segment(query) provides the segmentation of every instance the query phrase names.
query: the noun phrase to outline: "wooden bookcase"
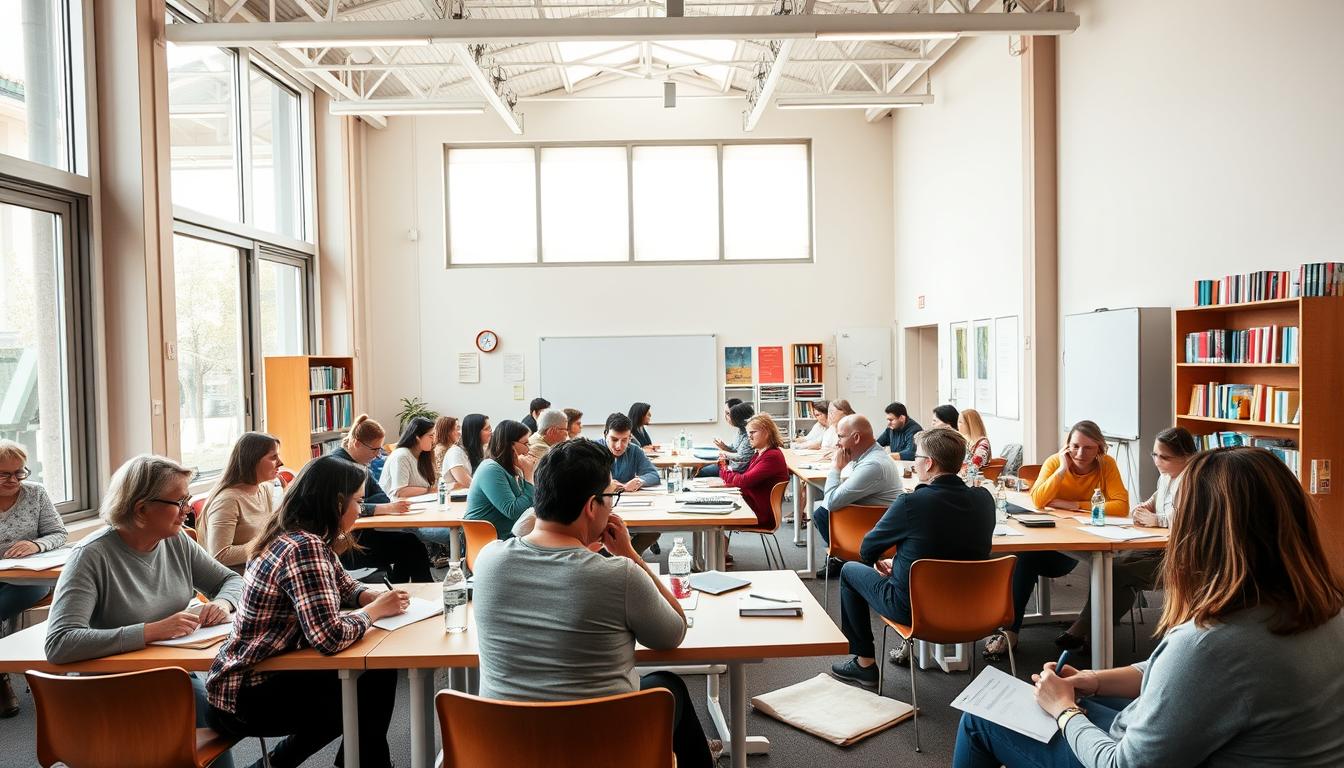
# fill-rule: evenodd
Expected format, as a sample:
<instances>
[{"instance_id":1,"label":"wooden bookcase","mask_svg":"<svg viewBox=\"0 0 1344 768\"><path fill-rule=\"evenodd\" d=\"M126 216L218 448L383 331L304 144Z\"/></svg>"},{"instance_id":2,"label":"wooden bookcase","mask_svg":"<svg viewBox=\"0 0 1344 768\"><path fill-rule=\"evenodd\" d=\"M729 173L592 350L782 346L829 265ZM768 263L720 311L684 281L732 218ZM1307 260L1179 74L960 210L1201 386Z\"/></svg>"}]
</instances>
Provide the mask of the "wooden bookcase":
<instances>
[{"instance_id":1,"label":"wooden bookcase","mask_svg":"<svg viewBox=\"0 0 1344 768\"><path fill-rule=\"evenodd\" d=\"M759 366L752 366L752 384L736 384L724 383L722 390L722 402L734 397L752 403L757 412L770 414L785 437L792 437L800 431L808 432L815 423L808 410L808 402L825 397L823 348L821 343L798 343L789 345L761 345L766 346L784 346L788 357L785 363L785 382L761 382Z\"/></svg>"},{"instance_id":2,"label":"wooden bookcase","mask_svg":"<svg viewBox=\"0 0 1344 768\"><path fill-rule=\"evenodd\" d=\"M280 454L285 466L295 472L313 459L313 451L325 443L339 439L355 416L354 358L338 356L279 356L265 358L265 401L266 431L281 440ZM322 398L334 399L338 395L350 396L350 408L344 418L334 420L334 429L314 429L312 409L313 401ZM324 366L346 369L343 385L332 389L314 388L310 369Z\"/></svg>"},{"instance_id":3,"label":"wooden bookcase","mask_svg":"<svg viewBox=\"0 0 1344 768\"><path fill-rule=\"evenodd\" d=\"M1344 472L1344 347L1344 297L1310 297L1196 307L1174 310L1174 393L1175 423L1200 436L1222 431L1244 432L1257 437L1293 439L1301 455L1300 481L1316 503L1319 527L1329 556L1338 573L1344 573L1344 487L1319 488L1312 494L1313 471ZM1193 386L1214 381L1224 384L1260 384L1300 390L1301 419L1297 425L1190 416L1188 412ZM1297 364L1213 363L1185 362L1185 341L1187 334L1218 329L1238 330L1270 325L1295 326L1300 330Z\"/></svg>"}]
</instances>

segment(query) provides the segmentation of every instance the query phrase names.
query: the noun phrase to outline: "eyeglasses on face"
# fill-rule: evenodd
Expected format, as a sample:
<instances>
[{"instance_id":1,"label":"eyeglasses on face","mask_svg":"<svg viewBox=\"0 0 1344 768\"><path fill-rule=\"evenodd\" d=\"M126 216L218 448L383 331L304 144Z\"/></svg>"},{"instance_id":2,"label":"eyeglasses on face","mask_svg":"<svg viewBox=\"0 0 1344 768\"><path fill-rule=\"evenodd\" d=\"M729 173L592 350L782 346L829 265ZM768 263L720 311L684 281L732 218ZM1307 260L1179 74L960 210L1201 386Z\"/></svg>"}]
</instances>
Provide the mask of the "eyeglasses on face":
<instances>
[{"instance_id":1,"label":"eyeglasses on face","mask_svg":"<svg viewBox=\"0 0 1344 768\"><path fill-rule=\"evenodd\" d=\"M175 506L183 510L191 508L191 498L189 495L178 500L172 500L157 498L152 498L148 500L149 502L160 503Z\"/></svg>"},{"instance_id":2,"label":"eyeglasses on face","mask_svg":"<svg viewBox=\"0 0 1344 768\"><path fill-rule=\"evenodd\" d=\"M24 481L31 476L31 472L26 466L14 472L0 472L0 482L6 482L12 480Z\"/></svg>"},{"instance_id":3,"label":"eyeglasses on face","mask_svg":"<svg viewBox=\"0 0 1344 768\"><path fill-rule=\"evenodd\" d=\"M595 497L600 499L607 497L612 497L612 505L613 510L618 505L624 490L621 489L614 492L610 492L595 494Z\"/></svg>"}]
</instances>

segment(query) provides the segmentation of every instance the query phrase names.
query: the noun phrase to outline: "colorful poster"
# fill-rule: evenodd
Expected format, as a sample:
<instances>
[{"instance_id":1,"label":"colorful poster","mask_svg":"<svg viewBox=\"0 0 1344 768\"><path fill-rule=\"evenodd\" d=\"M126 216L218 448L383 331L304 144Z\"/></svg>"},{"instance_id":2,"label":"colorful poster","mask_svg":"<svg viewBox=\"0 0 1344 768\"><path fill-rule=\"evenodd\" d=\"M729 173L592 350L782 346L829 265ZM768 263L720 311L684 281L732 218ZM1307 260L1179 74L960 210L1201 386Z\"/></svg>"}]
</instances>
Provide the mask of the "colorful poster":
<instances>
[{"instance_id":1,"label":"colorful poster","mask_svg":"<svg viewBox=\"0 0 1344 768\"><path fill-rule=\"evenodd\" d=\"M730 385L744 385L749 386L753 384L753 375L751 347L747 346L740 347L725 347L724 353L725 363L725 384Z\"/></svg>"},{"instance_id":2,"label":"colorful poster","mask_svg":"<svg viewBox=\"0 0 1344 768\"><path fill-rule=\"evenodd\" d=\"M759 383L784 383L783 346L772 346L770 347L758 347Z\"/></svg>"}]
</instances>

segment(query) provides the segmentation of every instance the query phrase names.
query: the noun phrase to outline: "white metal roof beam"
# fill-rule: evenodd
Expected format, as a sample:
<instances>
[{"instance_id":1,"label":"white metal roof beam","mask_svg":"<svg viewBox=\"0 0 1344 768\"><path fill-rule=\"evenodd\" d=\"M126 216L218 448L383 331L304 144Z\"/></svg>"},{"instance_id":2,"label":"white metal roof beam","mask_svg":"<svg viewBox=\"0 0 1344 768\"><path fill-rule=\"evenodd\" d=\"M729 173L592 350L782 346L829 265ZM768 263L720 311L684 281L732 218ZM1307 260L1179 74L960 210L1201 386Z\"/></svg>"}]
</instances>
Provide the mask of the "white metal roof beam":
<instances>
[{"instance_id":1,"label":"white metal roof beam","mask_svg":"<svg viewBox=\"0 0 1344 768\"><path fill-rule=\"evenodd\" d=\"M956 34L962 36L1009 35L1057 35L1075 31L1080 21L1075 13L1051 12L1047 13L823 14L662 18L409 20L405 21L210 23L168 25L165 34L168 40L179 45L246 46L311 43L315 46L345 47L360 42L384 40L425 40L440 44L463 45L467 43L596 40L646 41L688 39L815 39L820 35L927 35Z\"/></svg>"},{"instance_id":2,"label":"white metal roof beam","mask_svg":"<svg viewBox=\"0 0 1344 768\"><path fill-rule=\"evenodd\" d=\"M774 92L783 76L784 70L795 43L795 39L786 39L781 42L779 50L769 68L756 99L751 105L744 117L743 130L748 132L753 130L773 97Z\"/></svg>"},{"instance_id":3,"label":"white metal roof beam","mask_svg":"<svg viewBox=\"0 0 1344 768\"><path fill-rule=\"evenodd\" d=\"M475 84L488 104L501 118L512 133L520 135L524 132L519 116L495 89L489 77L482 69L472 56L465 43L458 43L450 46L459 64L466 69L467 75ZM467 23L462 20L456 20L452 23L458 24ZM543 23L551 24L556 21L549 20Z\"/></svg>"}]
</instances>

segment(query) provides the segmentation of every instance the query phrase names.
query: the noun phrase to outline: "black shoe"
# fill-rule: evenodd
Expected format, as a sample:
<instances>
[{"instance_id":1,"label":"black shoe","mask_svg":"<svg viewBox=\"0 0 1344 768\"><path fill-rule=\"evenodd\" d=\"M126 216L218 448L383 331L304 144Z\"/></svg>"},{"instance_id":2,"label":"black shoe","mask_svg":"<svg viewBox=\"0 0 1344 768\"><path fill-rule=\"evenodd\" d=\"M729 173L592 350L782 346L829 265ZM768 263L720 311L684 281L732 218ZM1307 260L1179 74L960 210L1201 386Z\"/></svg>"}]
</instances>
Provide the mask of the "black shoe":
<instances>
[{"instance_id":1,"label":"black shoe","mask_svg":"<svg viewBox=\"0 0 1344 768\"><path fill-rule=\"evenodd\" d=\"M876 663L866 668L859 665L856 656L845 661L833 663L831 670L832 676L843 681L857 684L866 688L873 689L878 688L879 672Z\"/></svg>"},{"instance_id":2,"label":"black shoe","mask_svg":"<svg viewBox=\"0 0 1344 768\"><path fill-rule=\"evenodd\" d=\"M12 687L9 675L0 673L0 717L5 718L10 718L16 716L20 709L20 705L17 696Z\"/></svg>"},{"instance_id":3,"label":"black shoe","mask_svg":"<svg viewBox=\"0 0 1344 768\"><path fill-rule=\"evenodd\" d=\"M1053 642L1056 647L1061 650L1077 651L1083 648L1086 642L1086 638L1074 635L1066 630L1056 637Z\"/></svg>"},{"instance_id":4,"label":"black shoe","mask_svg":"<svg viewBox=\"0 0 1344 768\"><path fill-rule=\"evenodd\" d=\"M816 579L825 579L828 575L832 577L838 577L843 566L843 561L835 558L828 558L828 562L814 574Z\"/></svg>"},{"instance_id":5,"label":"black shoe","mask_svg":"<svg viewBox=\"0 0 1344 768\"><path fill-rule=\"evenodd\" d=\"M907 640L902 640L900 646L889 651L889 660L892 664L903 667L909 667L912 649L912 642Z\"/></svg>"}]
</instances>

